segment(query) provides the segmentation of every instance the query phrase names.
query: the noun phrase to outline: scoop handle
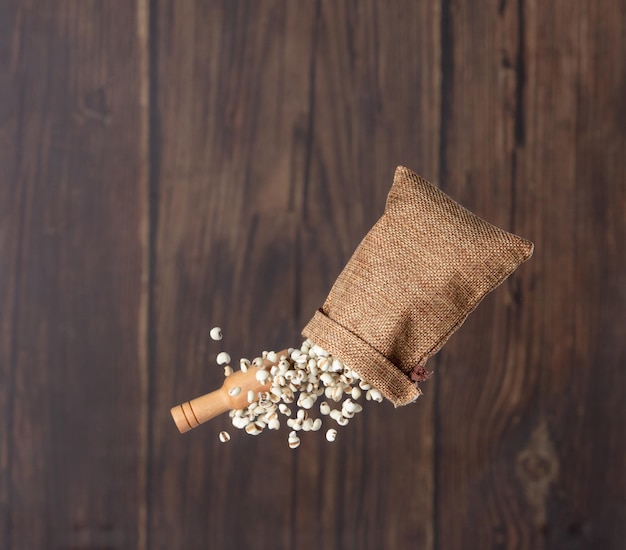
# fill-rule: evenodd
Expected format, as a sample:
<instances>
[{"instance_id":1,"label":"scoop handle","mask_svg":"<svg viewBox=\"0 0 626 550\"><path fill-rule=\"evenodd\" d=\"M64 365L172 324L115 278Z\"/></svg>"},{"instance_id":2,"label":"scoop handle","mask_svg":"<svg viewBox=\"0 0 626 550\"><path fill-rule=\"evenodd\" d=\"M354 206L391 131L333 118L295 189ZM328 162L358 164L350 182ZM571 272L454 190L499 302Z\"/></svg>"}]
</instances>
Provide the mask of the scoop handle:
<instances>
[{"instance_id":1,"label":"scoop handle","mask_svg":"<svg viewBox=\"0 0 626 550\"><path fill-rule=\"evenodd\" d=\"M259 382L256 377L258 367L250 366L246 372L238 371L227 377L221 388L171 408L170 413L180 433L185 433L205 422L231 409L239 409L248 407L247 393L251 390L256 393L269 390L269 384ZM278 358L288 354L288 349L277 353ZM276 363L265 360L265 366L270 367ZM238 392L235 388L239 388Z\"/></svg>"}]
</instances>

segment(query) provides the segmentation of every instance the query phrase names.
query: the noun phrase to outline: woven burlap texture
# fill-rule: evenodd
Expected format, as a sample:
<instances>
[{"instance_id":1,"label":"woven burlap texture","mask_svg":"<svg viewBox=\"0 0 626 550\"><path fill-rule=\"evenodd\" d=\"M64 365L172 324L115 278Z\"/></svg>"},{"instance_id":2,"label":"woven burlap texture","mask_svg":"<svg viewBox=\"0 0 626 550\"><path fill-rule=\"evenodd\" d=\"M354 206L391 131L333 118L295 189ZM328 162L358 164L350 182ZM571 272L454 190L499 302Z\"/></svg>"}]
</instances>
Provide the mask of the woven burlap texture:
<instances>
[{"instance_id":1,"label":"woven burlap texture","mask_svg":"<svg viewBox=\"0 0 626 550\"><path fill-rule=\"evenodd\" d=\"M322 307L304 328L302 334L337 357L380 391L397 407L415 400L421 393L417 383L427 359L437 352L486 295L505 280L520 264L531 257L533 250L531 242L493 226L464 208L440 190L407 168L397 167L384 214L364 238L336 281Z\"/></svg>"}]
</instances>

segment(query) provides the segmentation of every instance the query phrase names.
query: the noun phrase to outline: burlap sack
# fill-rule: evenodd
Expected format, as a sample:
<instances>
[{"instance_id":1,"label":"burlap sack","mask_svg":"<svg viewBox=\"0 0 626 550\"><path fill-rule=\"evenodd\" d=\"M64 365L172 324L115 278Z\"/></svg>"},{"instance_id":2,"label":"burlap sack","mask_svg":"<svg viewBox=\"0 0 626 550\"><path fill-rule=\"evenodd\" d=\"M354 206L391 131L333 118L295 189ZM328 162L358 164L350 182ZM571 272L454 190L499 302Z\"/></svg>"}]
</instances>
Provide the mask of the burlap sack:
<instances>
[{"instance_id":1,"label":"burlap sack","mask_svg":"<svg viewBox=\"0 0 626 550\"><path fill-rule=\"evenodd\" d=\"M421 393L416 383L427 377L424 365L429 357L436 353L484 297L507 278L520 264L532 256L533 243L487 223L461 206L441 191L407 168L398 166L383 215L365 237L336 281L323 306L304 328L302 334L340 359L381 391L385 397L398 406L414 401Z\"/></svg>"}]
</instances>

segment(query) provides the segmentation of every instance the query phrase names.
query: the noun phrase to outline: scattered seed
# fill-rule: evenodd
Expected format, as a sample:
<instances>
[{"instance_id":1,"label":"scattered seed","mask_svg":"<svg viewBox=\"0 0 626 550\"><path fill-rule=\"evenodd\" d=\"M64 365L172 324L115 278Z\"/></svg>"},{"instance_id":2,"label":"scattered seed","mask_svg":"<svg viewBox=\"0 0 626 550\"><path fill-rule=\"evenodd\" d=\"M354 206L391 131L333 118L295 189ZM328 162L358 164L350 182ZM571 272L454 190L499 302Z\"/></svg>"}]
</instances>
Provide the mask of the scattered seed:
<instances>
[{"instance_id":1,"label":"scattered seed","mask_svg":"<svg viewBox=\"0 0 626 550\"><path fill-rule=\"evenodd\" d=\"M260 434L262 430L261 431L253 421L245 426L245 430L248 434L252 435L256 435Z\"/></svg>"},{"instance_id":2,"label":"scattered seed","mask_svg":"<svg viewBox=\"0 0 626 550\"><path fill-rule=\"evenodd\" d=\"M280 421L276 418L269 421L267 427L271 430L278 430L280 426Z\"/></svg>"},{"instance_id":3,"label":"scattered seed","mask_svg":"<svg viewBox=\"0 0 626 550\"><path fill-rule=\"evenodd\" d=\"M231 439L229 433L225 431L221 431L219 434L219 438L222 443L229 441Z\"/></svg>"},{"instance_id":4,"label":"scattered seed","mask_svg":"<svg viewBox=\"0 0 626 550\"><path fill-rule=\"evenodd\" d=\"M258 393L251 390L246 391L248 406L230 411L233 426L246 431L249 435L257 435L266 429L277 431L280 427L279 413L287 417L286 423L291 431L288 438L288 446L295 449L301 444L297 432L319 431L322 427L323 419L308 416L317 402L320 415L329 415L340 426L345 426L358 413L362 411L362 406L356 402L364 393L367 400L382 402L382 393L337 359L307 339L302 344L300 349L289 348L288 353L279 355L272 351L265 351L253 360L240 359L240 370L246 372L252 364L258 368L254 375L258 381L266 386L266 391ZM231 375L230 357L225 351L217 355L218 363L223 364L225 377ZM336 441L337 429L326 430L327 441ZM234 397L242 391L240 387L232 387L228 393ZM292 411L288 405L295 402L298 408L295 417L291 417ZM332 409L328 401L342 402L340 409ZM320 396L326 396L326 401L318 402ZM266 361L274 364L266 366Z\"/></svg>"},{"instance_id":5,"label":"scattered seed","mask_svg":"<svg viewBox=\"0 0 626 550\"><path fill-rule=\"evenodd\" d=\"M380 391L374 388L373 388L369 390L371 397L371 399L377 402L382 402L382 395Z\"/></svg>"},{"instance_id":6,"label":"scattered seed","mask_svg":"<svg viewBox=\"0 0 626 550\"><path fill-rule=\"evenodd\" d=\"M224 365L229 364L231 360L230 355L226 352L220 352L217 356L216 360L219 365Z\"/></svg>"},{"instance_id":7,"label":"scattered seed","mask_svg":"<svg viewBox=\"0 0 626 550\"><path fill-rule=\"evenodd\" d=\"M265 384L270 375L269 372L263 369L259 369L256 374L256 378L260 383Z\"/></svg>"},{"instance_id":8,"label":"scattered seed","mask_svg":"<svg viewBox=\"0 0 626 550\"><path fill-rule=\"evenodd\" d=\"M210 333L210 337L215 341L223 340L222 339L222 329L219 327L215 327L211 329ZM220 435L221 437L221 433L226 433L221 431Z\"/></svg>"}]
</instances>

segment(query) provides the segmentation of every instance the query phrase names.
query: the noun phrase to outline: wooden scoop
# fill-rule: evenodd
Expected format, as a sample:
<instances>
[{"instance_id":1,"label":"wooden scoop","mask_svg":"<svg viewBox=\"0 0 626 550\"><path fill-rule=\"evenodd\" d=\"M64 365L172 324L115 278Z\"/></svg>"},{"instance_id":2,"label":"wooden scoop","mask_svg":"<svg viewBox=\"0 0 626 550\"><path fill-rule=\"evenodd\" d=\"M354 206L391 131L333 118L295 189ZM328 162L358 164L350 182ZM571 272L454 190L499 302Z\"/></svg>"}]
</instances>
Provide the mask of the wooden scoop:
<instances>
[{"instance_id":1,"label":"wooden scoop","mask_svg":"<svg viewBox=\"0 0 626 550\"><path fill-rule=\"evenodd\" d=\"M248 407L247 393L251 390L255 393L269 390L269 383L262 384L255 378L259 368L250 365L247 372L238 371L227 377L221 388L171 408L170 412L176 425L181 433L187 432L205 422L231 409L239 409ZM278 357L289 355L286 349L276 353ZM265 366L269 368L276 363L265 360ZM238 395L231 395L233 388L240 388Z\"/></svg>"}]
</instances>

